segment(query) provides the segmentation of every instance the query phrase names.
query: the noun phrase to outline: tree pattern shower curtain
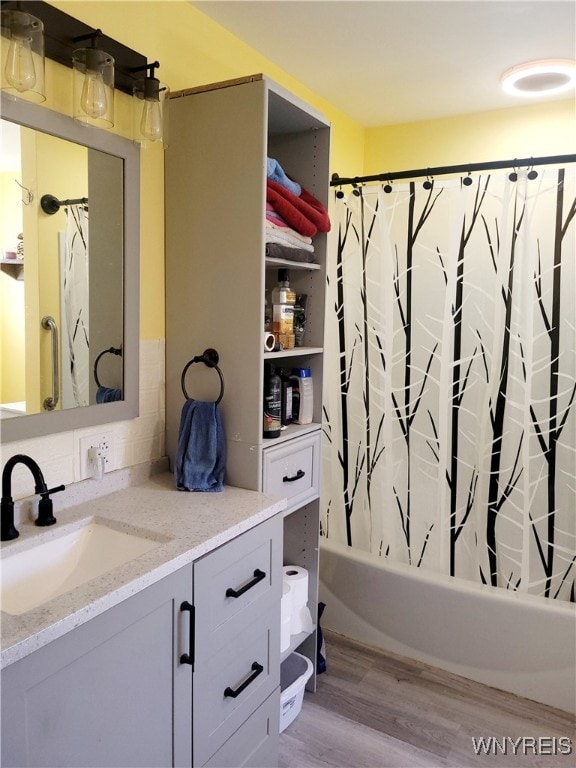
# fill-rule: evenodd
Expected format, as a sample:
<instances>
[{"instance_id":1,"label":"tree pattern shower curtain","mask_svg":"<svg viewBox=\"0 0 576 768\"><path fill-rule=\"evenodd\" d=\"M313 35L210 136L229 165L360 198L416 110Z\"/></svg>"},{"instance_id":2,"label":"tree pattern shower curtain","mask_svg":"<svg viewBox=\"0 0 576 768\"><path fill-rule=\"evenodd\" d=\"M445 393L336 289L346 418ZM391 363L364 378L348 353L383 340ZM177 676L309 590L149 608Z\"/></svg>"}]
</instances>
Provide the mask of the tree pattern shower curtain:
<instances>
[{"instance_id":1,"label":"tree pattern shower curtain","mask_svg":"<svg viewBox=\"0 0 576 768\"><path fill-rule=\"evenodd\" d=\"M67 362L66 368L63 372L63 388L71 392L71 401L66 407L89 405L90 366L89 357L89 282L88 211L85 205L71 205L66 208L66 220L62 302L63 306L63 344L67 347L64 358Z\"/></svg>"},{"instance_id":2,"label":"tree pattern shower curtain","mask_svg":"<svg viewBox=\"0 0 576 768\"><path fill-rule=\"evenodd\" d=\"M576 553L576 389L575 236L576 191L574 167L545 167L535 170L359 188L336 200L338 234L337 253L329 268L325 399L322 534L381 557L496 586L564 600L575 601Z\"/></svg>"}]
</instances>

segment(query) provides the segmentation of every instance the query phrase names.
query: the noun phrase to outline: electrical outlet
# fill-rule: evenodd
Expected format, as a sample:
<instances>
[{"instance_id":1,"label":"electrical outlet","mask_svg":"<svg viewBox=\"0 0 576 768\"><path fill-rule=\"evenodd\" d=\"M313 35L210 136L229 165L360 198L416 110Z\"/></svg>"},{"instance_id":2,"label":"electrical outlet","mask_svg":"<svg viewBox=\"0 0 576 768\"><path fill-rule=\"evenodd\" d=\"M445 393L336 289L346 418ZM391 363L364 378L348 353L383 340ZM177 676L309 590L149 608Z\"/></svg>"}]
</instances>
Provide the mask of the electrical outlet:
<instances>
[{"instance_id":1,"label":"electrical outlet","mask_svg":"<svg viewBox=\"0 0 576 768\"><path fill-rule=\"evenodd\" d=\"M80 479L93 478L97 479L101 477L103 461L103 472L108 472L114 470L114 445L113 432L109 431L102 431L88 436L80 438Z\"/></svg>"}]
</instances>

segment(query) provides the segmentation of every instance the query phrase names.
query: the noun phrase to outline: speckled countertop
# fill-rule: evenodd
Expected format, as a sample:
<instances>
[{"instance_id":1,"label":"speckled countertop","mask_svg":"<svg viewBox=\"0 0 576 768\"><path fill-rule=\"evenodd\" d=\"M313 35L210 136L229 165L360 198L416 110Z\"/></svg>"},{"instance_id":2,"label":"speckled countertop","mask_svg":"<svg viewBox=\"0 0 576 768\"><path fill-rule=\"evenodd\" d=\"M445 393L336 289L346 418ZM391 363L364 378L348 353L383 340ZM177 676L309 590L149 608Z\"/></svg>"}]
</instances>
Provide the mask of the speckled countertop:
<instances>
[{"instance_id":1,"label":"speckled countertop","mask_svg":"<svg viewBox=\"0 0 576 768\"><path fill-rule=\"evenodd\" d=\"M174 490L174 477L166 472L150 476L138 484L62 510L58 509L58 495L54 501L57 524L49 528L39 528L27 521L19 525L20 537L13 542L2 543L2 556L27 548L38 542L63 535L83 525L90 520L107 523L112 527L158 541L148 552L19 616L0 611L0 635L1 639L0 666L5 667L64 634L180 568L283 510L285 506L285 499L228 486L222 493L187 493Z\"/></svg>"}]
</instances>

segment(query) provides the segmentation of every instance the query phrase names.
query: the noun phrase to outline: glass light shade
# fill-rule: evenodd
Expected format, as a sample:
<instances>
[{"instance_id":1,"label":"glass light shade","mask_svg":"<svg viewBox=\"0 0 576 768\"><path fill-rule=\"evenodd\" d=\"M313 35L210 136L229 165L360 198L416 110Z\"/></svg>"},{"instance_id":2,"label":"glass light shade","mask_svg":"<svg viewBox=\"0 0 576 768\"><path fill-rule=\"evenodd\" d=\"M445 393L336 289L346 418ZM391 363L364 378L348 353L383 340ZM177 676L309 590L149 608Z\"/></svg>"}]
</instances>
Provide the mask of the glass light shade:
<instances>
[{"instance_id":1,"label":"glass light shade","mask_svg":"<svg viewBox=\"0 0 576 768\"><path fill-rule=\"evenodd\" d=\"M38 103L42 102L46 99L45 90L44 29L43 24L38 18L20 10L1 10L1 90L11 97L15 97Z\"/></svg>"},{"instance_id":2,"label":"glass light shade","mask_svg":"<svg viewBox=\"0 0 576 768\"><path fill-rule=\"evenodd\" d=\"M111 128L114 124L114 58L107 53L95 48L76 49L73 54L73 118L81 123L102 128Z\"/></svg>"},{"instance_id":3,"label":"glass light shade","mask_svg":"<svg viewBox=\"0 0 576 768\"><path fill-rule=\"evenodd\" d=\"M153 149L165 149L168 145L168 108L170 92L168 87L153 77L147 77L138 81L134 87L132 108L133 116L133 135L134 141L140 144L142 148Z\"/></svg>"}]
</instances>

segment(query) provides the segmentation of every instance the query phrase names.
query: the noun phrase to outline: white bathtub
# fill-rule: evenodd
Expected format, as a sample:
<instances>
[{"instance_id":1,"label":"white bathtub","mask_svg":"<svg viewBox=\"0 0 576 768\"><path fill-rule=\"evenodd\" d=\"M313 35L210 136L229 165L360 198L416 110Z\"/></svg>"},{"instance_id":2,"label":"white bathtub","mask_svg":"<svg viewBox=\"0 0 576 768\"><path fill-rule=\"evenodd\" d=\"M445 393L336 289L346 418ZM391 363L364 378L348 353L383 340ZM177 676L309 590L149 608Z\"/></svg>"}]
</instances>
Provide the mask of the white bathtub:
<instances>
[{"instance_id":1,"label":"white bathtub","mask_svg":"<svg viewBox=\"0 0 576 768\"><path fill-rule=\"evenodd\" d=\"M409 657L506 691L571 712L576 712L576 607L572 604L551 601L544 598L514 593L437 574L412 567L385 562L373 556L321 538L320 561L320 598L326 605L322 621L324 627L369 645Z\"/></svg>"}]
</instances>

